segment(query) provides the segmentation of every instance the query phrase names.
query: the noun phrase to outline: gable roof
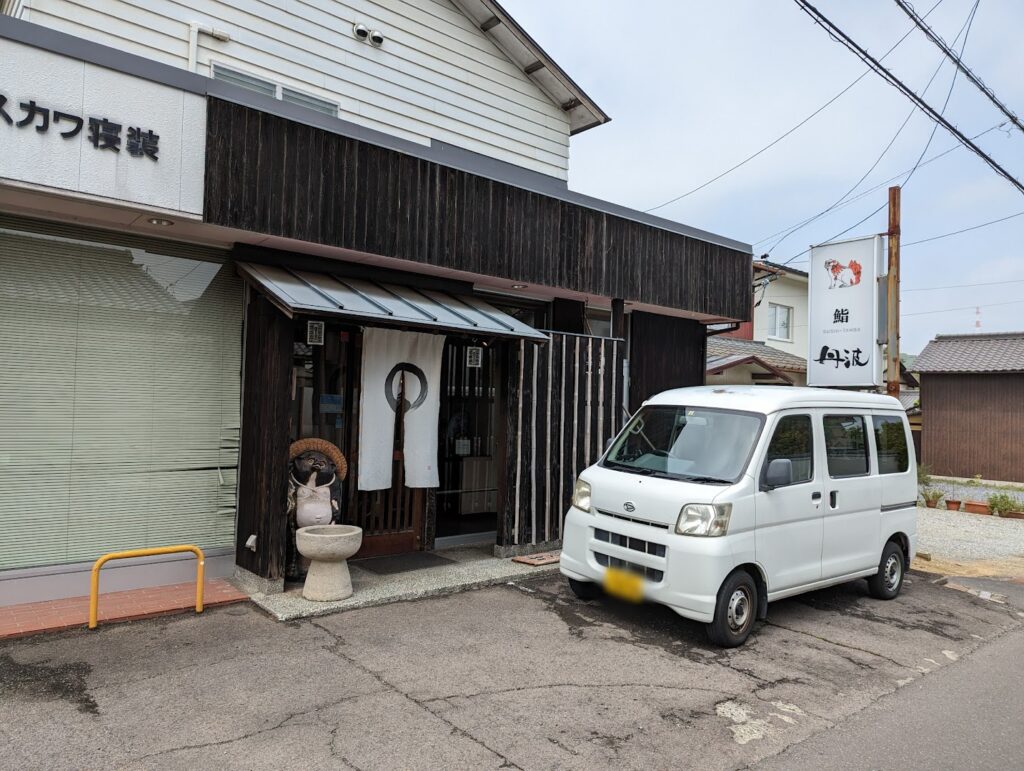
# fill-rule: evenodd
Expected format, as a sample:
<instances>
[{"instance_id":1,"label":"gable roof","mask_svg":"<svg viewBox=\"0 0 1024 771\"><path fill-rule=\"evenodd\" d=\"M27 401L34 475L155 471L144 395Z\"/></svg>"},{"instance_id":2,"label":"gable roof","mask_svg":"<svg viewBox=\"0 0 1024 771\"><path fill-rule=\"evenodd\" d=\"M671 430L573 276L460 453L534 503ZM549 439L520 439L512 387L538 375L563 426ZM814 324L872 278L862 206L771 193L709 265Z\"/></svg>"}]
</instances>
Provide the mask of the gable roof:
<instances>
[{"instance_id":1,"label":"gable roof","mask_svg":"<svg viewBox=\"0 0 1024 771\"><path fill-rule=\"evenodd\" d=\"M736 360L727 366L736 366L744 357L753 357L775 369L791 372L806 372L806 361L795 355L769 346L759 341L718 336L712 336L707 339L707 360L708 368L729 368L721 366L727 358L736 357Z\"/></svg>"},{"instance_id":2,"label":"gable roof","mask_svg":"<svg viewBox=\"0 0 1024 771\"><path fill-rule=\"evenodd\" d=\"M939 335L929 343L915 361L915 371L922 373L995 373L1024 372L1024 332L1006 332L957 335Z\"/></svg>"},{"instance_id":3,"label":"gable roof","mask_svg":"<svg viewBox=\"0 0 1024 771\"><path fill-rule=\"evenodd\" d=\"M608 122L610 118L506 11L496 0L451 0L500 49L556 104L569 116L570 133L575 134Z\"/></svg>"},{"instance_id":4,"label":"gable roof","mask_svg":"<svg viewBox=\"0 0 1024 771\"><path fill-rule=\"evenodd\" d=\"M769 272L783 275L788 274L806 279L810 276L806 271L800 270L783 264L761 259L753 261L756 268Z\"/></svg>"}]
</instances>

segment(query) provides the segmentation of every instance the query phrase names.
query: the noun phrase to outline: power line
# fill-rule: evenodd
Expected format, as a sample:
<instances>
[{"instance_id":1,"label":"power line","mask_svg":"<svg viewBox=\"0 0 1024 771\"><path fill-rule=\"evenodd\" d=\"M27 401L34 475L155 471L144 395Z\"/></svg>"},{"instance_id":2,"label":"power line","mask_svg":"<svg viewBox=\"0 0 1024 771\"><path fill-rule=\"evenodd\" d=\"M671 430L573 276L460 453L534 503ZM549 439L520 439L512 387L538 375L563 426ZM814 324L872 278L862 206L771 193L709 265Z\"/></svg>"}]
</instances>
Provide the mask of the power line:
<instances>
[{"instance_id":1,"label":"power line","mask_svg":"<svg viewBox=\"0 0 1024 771\"><path fill-rule=\"evenodd\" d=\"M1017 279L1013 280L1007 280L995 282L989 282L969 284L962 284L942 286L911 288L905 288L901 286L900 293L911 292L936 291L941 290L995 286L1000 286L1005 284L1024 283L1024 279Z\"/></svg>"},{"instance_id":2,"label":"power line","mask_svg":"<svg viewBox=\"0 0 1024 771\"><path fill-rule=\"evenodd\" d=\"M1024 211L1016 213L975 225L947 233L901 244L901 250L911 246L942 239L979 229L1006 221L1017 217L1024 216ZM862 223L881 210L884 206L876 210L847 230L851 229ZM809 248L795 257L799 257L811 250ZM780 264L787 265L791 263L794 259ZM807 260L802 260L796 264L801 264ZM833 237L830 241L839 235ZM844 231L841 235L848 231Z\"/></svg>"},{"instance_id":3,"label":"power line","mask_svg":"<svg viewBox=\"0 0 1024 771\"><path fill-rule=\"evenodd\" d=\"M1024 299L997 303L975 304L951 308L939 309L910 313L902 313L900 317L907 316L913 316L924 315L974 309L980 307L984 308L995 307L1024 303Z\"/></svg>"},{"instance_id":4,"label":"power line","mask_svg":"<svg viewBox=\"0 0 1024 771\"><path fill-rule=\"evenodd\" d=\"M829 100L791 128L766 145L735 165L691 190L655 206L644 210L645 213L650 213L683 199L705 188L743 166L771 148L796 131L831 105L871 72L869 68ZM913 26L880 57L882 61L890 54L917 28ZM944 0L938 0L924 16L928 17Z\"/></svg>"},{"instance_id":5,"label":"power line","mask_svg":"<svg viewBox=\"0 0 1024 771\"><path fill-rule=\"evenodd\" d=\"M902 244L902 248L945 238L982 228L990 225L998 223L1024 215L1024 211L1023 211L980 224L955 231L923 239Z\"/></svg>"},{"instance_id":6,"label":"power line","mask_svg":"<svg viewBox=\"0 0 1024 771\"><path fill-rule=\"evenodd\" d=\"M907 169L858 194L836 207L836 209L844 208L899 179L909 174L911 170ZM918 166L925 166L965 146L958 143L922 162ZM1004 121L971 137L971 139L975 140L1006 125L1008 121ZM793 226L789 226L754 242L754 246L770 240L783 233ZM797 224L801 225L805 222L809 222L814 217Z\"/></svg>"},{"instance_id":7,"label":"power line","mask_svg":"<svg viewBox=\"0 0 1024 771\"><path fill-rule=\"evenodd\" d=\"M962 60L962 51L959 57L951 48L927 23L913 8L906 0L894 0L899 7L936 46L949 58L971 83L984 93L988 98L1020 131L1024 132L1024 126L1016 115L1004 104L998 99L992 91Z\"/></svg>"},{"instance_id":8,"label":"power line","mask_svg":"<svg viewBox=\"0 0 1024 771\"><path fill-rule=\"evenodd\" d=\"M1019 181L933 108L857 43L806 0L794 0L798 5L836 40L841 43L866 63L887 82L902 93L930 117L981 158L996 172L1024 194L1024 184Z\"/></svg>"},{"instance_id":9,"label":"power line","mask_svg":"<svg viewBox=\"0 0 1024 771\"><path fill-rule=\"evenodd\" d=\"M825 209L791 229L767 249L768 255L778 247L789 237L834 209L856 190L878 165L896 141L916 112L916 107L912 107L906 117L893 136L869 168L852 187L833 203ZM973 21L980 0L976 0L975 4L953 41L954 46L963 34L964 43L960 50L962 55ZM939 73L945 61L943 57L922 90L922 95L926 94ZM934 124L932 133L923 151L919 156L906 181L908 181L918 167L934 136L936 126ZM953 89L952 83L943 109L943 113ZM957 76L954 72L953 84Z\"/></svg>"}]
</instances>

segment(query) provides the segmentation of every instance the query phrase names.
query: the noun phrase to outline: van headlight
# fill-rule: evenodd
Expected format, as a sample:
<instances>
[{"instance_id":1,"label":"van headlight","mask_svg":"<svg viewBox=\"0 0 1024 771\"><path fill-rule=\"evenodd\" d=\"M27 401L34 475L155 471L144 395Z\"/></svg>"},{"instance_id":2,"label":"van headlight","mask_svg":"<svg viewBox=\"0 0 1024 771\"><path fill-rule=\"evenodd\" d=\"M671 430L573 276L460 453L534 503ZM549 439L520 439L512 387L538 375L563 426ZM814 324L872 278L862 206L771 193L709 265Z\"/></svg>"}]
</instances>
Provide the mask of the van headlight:
<instances>
[{"instance_id":1,"label":"van headlight","mask_svg":"<svg viewBox=\"0 0 1024 771\"><path fill-rule=\"evenodd\" d=\"M575 484L572 500L572 505L577 508L587 513L591 513L591 485L579 477Z\"/></svg>"},{"instance_id":2,"label":"van headlight","mask_svg":"<svg viewBox=\"0 0 1024 771\"><path fill-rule=\"evenodd\" d=\"M676 533L683 535L707 537L723 536L727 533L732 507L730 502L720 504L687 504L682 509L676 525Z\"/></svg>"}]
</instances>

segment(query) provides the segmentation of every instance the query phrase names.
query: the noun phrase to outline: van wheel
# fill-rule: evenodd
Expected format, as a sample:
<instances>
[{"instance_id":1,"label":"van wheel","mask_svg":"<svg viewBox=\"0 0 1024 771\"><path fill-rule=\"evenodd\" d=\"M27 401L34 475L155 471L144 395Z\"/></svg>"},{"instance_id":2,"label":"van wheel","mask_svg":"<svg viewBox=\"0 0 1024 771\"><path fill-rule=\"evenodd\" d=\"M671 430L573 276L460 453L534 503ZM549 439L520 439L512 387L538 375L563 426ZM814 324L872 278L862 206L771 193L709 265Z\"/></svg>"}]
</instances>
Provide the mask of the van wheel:
<instances>
[{"instance_id":1,"label":"van wheel","mask_svg":"<svg viewBox=\"0 0 1024 771\"><path fill-rule=\"evenodd\" d=\"M900 594L906 568L904 555L899 545L890 540L883 550L878 572L867 580L870 593L874 598L885 600L892 600Z\"/></svg>"},{"instance_id":2,"label":"van wheel","mask_svg":"<svg viewBox=\"0 0 1024 771\"><path fill-rule=\"evenodd\" d=\"M597 583L586 581L580 581L572 578L568 578L569 586L576 597L581 600L590 600L595 599L601 595L602 591L601 587Z\"/></svg>"},{"instance_id":3,"label":"van wheel","mask_svg":"<svg viewBox=\"0 0 1024 771\"><path fill-rule=\"evenodd\" d=\"M707 634L711 642L721 647L731 648L740 646L746 641L752 629L758 606L757 590L754 580L747 572L740 570L730 575L725 581L719 591L713 621L706 625Z\"/></svg>"}]
</instances>

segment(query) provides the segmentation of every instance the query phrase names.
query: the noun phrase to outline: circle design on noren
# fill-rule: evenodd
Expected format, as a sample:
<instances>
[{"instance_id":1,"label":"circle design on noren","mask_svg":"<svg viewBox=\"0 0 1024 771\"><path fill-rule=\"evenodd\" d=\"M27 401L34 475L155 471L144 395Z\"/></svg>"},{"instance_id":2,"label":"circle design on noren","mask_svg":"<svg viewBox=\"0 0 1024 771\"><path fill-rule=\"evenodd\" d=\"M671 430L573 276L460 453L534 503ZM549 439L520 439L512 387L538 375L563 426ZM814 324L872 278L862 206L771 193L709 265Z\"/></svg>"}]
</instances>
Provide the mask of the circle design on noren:
<instances>
[{"instance_id":1,"label":"circle design on noren","mask_svg":"<svg viewBox=\"0 0 1024 771\"><path fill-rule=\"evenodd\" d=\"M416 409L425 401L428 391L427 379L422 369L410 362L399 362L391 370L385 380L384 386L386 399L393 411L398 412L398 401L394 387L395 380L401 373L407 373L416 377L419 383L419 392L415 401L410 403L408 399L403 399L403 406L406 412Z\"/></svg>"}]
</instances>

